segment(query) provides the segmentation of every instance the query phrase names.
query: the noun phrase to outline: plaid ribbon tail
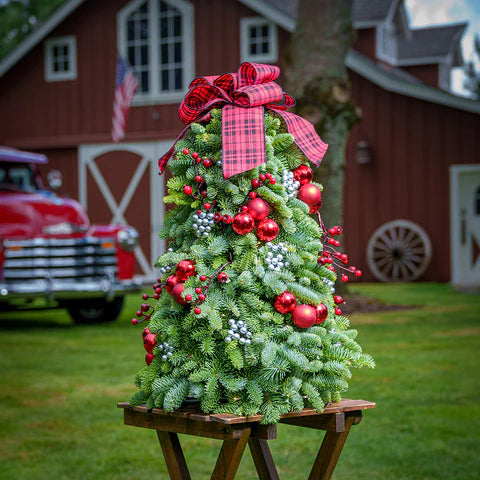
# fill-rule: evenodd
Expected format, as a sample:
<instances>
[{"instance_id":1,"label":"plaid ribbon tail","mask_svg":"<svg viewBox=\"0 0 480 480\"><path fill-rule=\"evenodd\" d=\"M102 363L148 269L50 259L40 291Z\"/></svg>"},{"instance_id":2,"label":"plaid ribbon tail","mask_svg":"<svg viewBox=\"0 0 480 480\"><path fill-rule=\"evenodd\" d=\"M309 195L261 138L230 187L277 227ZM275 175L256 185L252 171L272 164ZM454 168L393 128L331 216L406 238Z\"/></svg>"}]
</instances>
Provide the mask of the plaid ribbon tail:
<instances>
[{"instance_id":1,"label":"plaid ribbon tail","mask_svg":"<svg viewBox=\"0 0 480 480\"><path fill-rule=\"evenodd\" d=\"M187 125L180 133L176 138L173 144L170 148L158 161L158 165L160 172L162 175L167 166L168 162L173 154L175 150L175 146L178 141L183 137L185 133L190 127L190 125Z\"/></svg>"},{"instance_id":2,"label":"plaid ribbon tail","mask_svg":"<svg viewBox=\"0 0 480 480\"><path fill-rule=\"evenodd\" d=\"M264 110L261 106L249 108L243 108L230 105L225 105L222 110L222 146L223 174L224 178L228 178L236 174L250 170L266 162L266 156L264 130Z\"/></svg>"},{"instance_id":3,"label":"plaid ribbon tail","mask_svg":"<svg viewBox=\"0 0 480 480\"><path fill-rule=\"evenodd\" d=\"M320 165L321 161L327 150L328 146L325 142L323 142L315 130L313 125L302 117L292 113L275 110L274 111L283 118L286 124L288 132L293 135L295 143L309 160L316 165Z\"/></svg>"}]
</instances>

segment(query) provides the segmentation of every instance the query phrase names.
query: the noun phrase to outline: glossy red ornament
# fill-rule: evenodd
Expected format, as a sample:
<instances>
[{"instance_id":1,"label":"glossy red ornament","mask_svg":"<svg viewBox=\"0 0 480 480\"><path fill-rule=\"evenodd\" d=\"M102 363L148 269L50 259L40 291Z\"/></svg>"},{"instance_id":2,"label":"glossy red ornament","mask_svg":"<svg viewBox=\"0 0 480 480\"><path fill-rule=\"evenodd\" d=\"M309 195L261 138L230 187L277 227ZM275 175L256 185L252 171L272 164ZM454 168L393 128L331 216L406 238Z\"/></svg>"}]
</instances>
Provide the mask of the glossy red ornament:
<instances>
[{"instance_id":1,"label":"glossy red ornament","mask_svg":"<svg viewBox=\"0 0 480 480\"><path fill-rule=\"evenodd\" d=\"M258 223L257 230L257 235L260 240L265 241L271 241L276 238L279 232L279 227L277 223L273 219L269 218L265 218Z\"/></svg>"},{"instance_id":2,"label":"glossy red ornament","mask_svg":"<svg viewBox=\"0 0 480 480\"><path fill-rule=\"evenodd\" d=\"M220 272L217 277L218 281L222 283L226 283L228 279L228 275L226 273L222 272Z\"/></svg>"},{"instance_id":3,"label":"glossy red ornament","mask_svg":"<svg viewBox=\"0 0 480 480\"><path fill-rule=\"evenodd\" d=\"M292 315L292 320L297 327L302 328L308 328L314 325L316 321L316 309L309 305L299 305L293 310Z\"/></svg>"},{"instance_id":4,"label":"glossy red ornament","mask_svg":"<svg viewBox=\"0 0 480 480\"><path fill-rule=\"evenodd\" d=\"M165 290L170 294L172 294L173 289L180 281L176 275L170 275L167 279L165 285Z\"/></svg>"},{"instance_id":5,"label":"glossy red ornament","mask_svg":"<svg viewBox=\"0 0 480 480\"><path fill-rule=\"evenodd\" d=\"M267 202L262 199L258 197L249 201L247 205L248 209L248 213L256 220L262 220L267 217L270 212L270 208Z\"/></svg>"},{"instance_id":6,"label":"glossy red ornament","mask_svg":"<svg viewBox=\"0 0 480 480\"><path fill-rule=\"evenodd\" d=\"M301 185L308 184L312 180L313 176L313 172L311 168L306 165L300 165L300 166L293 170L294 179L295 181L299 181Z\"/></svg>"},{"instance_id":7,"label":"glossy red ornament","mask_svg":"<svg viewBox=\"0 0 480 480\"><path fill-rule=\"evenodd\" d=\"M274 307L279 313L286 314L291 312L295 309L296 305L296 298L291 292L285 291L280 295L276 296L274 300Z\"/></svg>"},{"instance_id":8,"label":"glossy red ornament","mask_svg":"<svg viewBox=\"0 0 480 480\"><path fill-rule=\"evenodd\" d=\"M182 295L184 291L184 287L183 283L179 283L173 288L172 293L172 295L176 303L180 304L181 305L185 305L188 303Z\"/></svg>"},{"instance_id":9,"label":"glossy red ornament","mask_svg":"<svg viewBox=\"0 0 480 480\"><path fill-rule=\"evenodd\" d=\"M255 227L255 222L253 218L250 214L245 212L242 212L235 215L233 219L232 226L233 230L238 234L245 235L252 231Z\"/></svg>"},{"instance_id":10,"label":"glossy red ornament","mask_svg":"<svg viewBox=\"0 0 480 480\"><path fill-rule=\"evenodd\" d=\"M191 195L193 191L192 187L188 185L185 185L183 188L183 192L187 195Z\"/></svg>"},{"instance_id":11,"label":"glossy red ornament","mask_svg":"<svg viewBox=\"0 0 480 480\"><path fill-rule=\"evenodd\" d=\"M322 198L320 189L316 185L308 183L300 187L298 191L298 198L305 203L310 206L310 213L314 213L318 211L321 206L322 202Z\"/></svg>"},{"instance_id":12,"label":"glossy red ornament","mask_svg":"<svg viewBox=\"0 0 480 480\"><path fill-rule=\"evenodd\" d=\"M325 304L321 303L316 307L316 319L315 324L320 324L324 322L327 318L328 314L328 309Z\"/></svg>"},{"instance_id":13,"label":"glossy red ornament","mask_svg":"<svg viewBox=\"0 0 480 480\"><path fill-rule=\"evenodd\" d=\"M151 364L155 357L152 353L147 353L145 356L145 361L148 367Z\"/></svg>"},{"instance_id":14,"label":"glossy red ornament","mask_svg":"<svg viewBox=\"0 0 480 480\"><path fill-rule=\"evenodd\" d=\"M144 339L144 346L145 350L149 353L153 353L152 352L155 347L156 339L156 335L154 334L148 334Z\"/></svg>"},{"instance_id":15,"label":"glossy red ornament","mask_svg":"<svg viewBox=\"0 0 480 480\"><path fill-rule=\"evenodd\" d=\"M175 274L179 281L183 282L183 281L187 280L187 278L195 275L196 274L195 267L195 263L191 260L186 259L188 260L183 260L178 263L176 267Z\"/></svg>"}]
</instances>

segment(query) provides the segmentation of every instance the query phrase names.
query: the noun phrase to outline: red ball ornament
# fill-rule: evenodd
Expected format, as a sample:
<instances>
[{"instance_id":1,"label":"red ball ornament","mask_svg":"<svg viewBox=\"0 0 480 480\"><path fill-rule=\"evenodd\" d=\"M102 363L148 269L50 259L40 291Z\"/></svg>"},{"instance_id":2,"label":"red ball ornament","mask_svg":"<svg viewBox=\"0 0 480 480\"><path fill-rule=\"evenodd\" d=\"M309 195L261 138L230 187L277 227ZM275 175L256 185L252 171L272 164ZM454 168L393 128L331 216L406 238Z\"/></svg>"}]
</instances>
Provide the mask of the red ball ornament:
<instances>
[{"instance_id":1,"label":"red ball ornament","mask_svg":"<svg viewBox=\"0 0 480 480\"><path fill-rule=\"evenodd\" d=\"M270 208L267 202L262 199L257 197L249 201L247 205L248 209L248 213L256 220L262 220L267 217L270 211Z\"/></svg>"},{"instance_id":2,"label":"red ball ornament","mask_svg":"<svg viewBox=\"0 0 480 480\"><path fill-rule=\"evenodd\" d=\"M325 304L321 303L316 307L316 319L315 324L320 324L324 322L327 318L328 314L328 310Z\"/></svg>"},{"instance_id":3,"label":"red ball ornament","mask_svg":"<svg viewBox=\"0 0 480 480\"><path fill-rule=\"evenodd\" d=\"M277 223L273 219L269 218L265 218L258 223L257 230L257 235L260 240L265 241L271 241L276 238L279 232L279 227Z\"/></svg>"},{"instance_id":4,"label":"red ball ornament","mask_svg":"<svg viewBox=\"0 0 480 480\"><path fill-rule=\"evenodd\" d=\"M311 168L306 165L300 165L300 166L293 170L294 178L295 181L299 181L301 185L308 184L312 180L313 176L313 172Z\"/></svg>"},{"instance_id":5,"label":"red ball ornament","mask_svg":"<svg viewBox=\"0 0 480 480\"><path fill-rule=\"evenodd\" d=\"M296 298L291 292L285 291L280 295L276 296L274 302L274 307L279 313L286 314L291 312L295 309L296 305Z\"/></svg>"},{"instance_id":6,"label":"red ball ornament","mask_svg":"<svg viewBox=\"0 0 480 480\"><path fill-rule=\"evenodd\" d=\"M300 187L298 191L298 198L305 203L310 206L310 213L314 213L318 211L321 206L322 202L322 197L320 189L316 185L308 183Z\"/></svg>"},{"instance_id":7,"label":"red ball ornament","mask_svg":"<svg viewBox=\"0 0 480 480\"><path fill-rule=\"evenodd\" d=\"M309 305L298 305L293 311L292 315L292 319L295 325L300 328L308 328L314 325L316 321L316 309Z\"/></svg>"},{"instance_id":8,"label":"red ball ornament","mask_svg":"<svg viewBox=\"0 0 480 480\"><path fill-rule=\"evenodd\" d=\"M145 350L149 353L152 353L153 349L155 348L156 336L155 334L148 334L144 339L144 346Z\"/></svg>"},{"instance_id":9,"label":"red ball ornament","mask_svg":"<svg viewBox=\"0 0 480 480\"><path fill-rule=\"evenodd\" d=\"M155 357L152 353L147 353L145 356L145 361L148 367L150 365Z\"/></svg>"},{"instance_id":10,"label":"red ball ornament","mask_svg":"<svg viewBox=\"0 0 480 480\"><path fill-rule=\"evenodd\" d=\"M187 278L195 275L196 274L195 267L195 263L191 260L182 260L177 264L175 274L179 281L183 282L183 281L187 280Z\"/></svg>"},{"instance_id":11,"label":"red ball ornament","mask_svg":"<svg viewBox=\"0 0 480 480\"><path fill-rule=\"evenodd\" d=\"M180 281L176 275L170 275L167 279L165 285L165 290L170 294L172 294L173 289Z\"/></svg>"},{"instance_id":12,"label":"red ball ornament","mask_svg":"<svg viewBox=\"0 0 480 480\"><path fill-rule=\"evenodd\" d=\"M235 232L240 235L245 235L252 231L255 226L255 222L253 218L250 214L245 212L237 213L233 219L232 227Z\"/></svg>"},{"instance_id":13,"label":"red ball ornament","mask_svg":"<svg viewBox=\"0 0 480 480\"><path fill-rule=\"evenodd\" d=\"M173 288L172 293L172 295L176 303L180 304L181 305L185 305L188 303L182 295L184 291L184 287L183 283L179 283Z\"/></svg>"}]
</instances>

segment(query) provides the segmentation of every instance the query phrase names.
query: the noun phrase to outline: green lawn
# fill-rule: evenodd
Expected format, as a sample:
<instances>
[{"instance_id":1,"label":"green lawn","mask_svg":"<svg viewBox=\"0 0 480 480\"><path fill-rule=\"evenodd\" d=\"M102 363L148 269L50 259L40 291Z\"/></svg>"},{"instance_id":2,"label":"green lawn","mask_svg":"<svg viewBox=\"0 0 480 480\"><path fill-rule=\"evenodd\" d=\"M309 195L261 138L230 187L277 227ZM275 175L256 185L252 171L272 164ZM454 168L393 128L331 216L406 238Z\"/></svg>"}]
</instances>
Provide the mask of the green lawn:
<instances>
[{"instance_id":1,"label":"green lawn","mask_svg":"<svg viewBox=\"0 0 480 480\"><path fill-rule=\"evenodd\" d=\"M350 316L352 325L359 330L359 342L377 361L377 369L355 371L347 397L375 401L378 408L365 412L363 423L353 428L334 475L334 479L449 479L480 479L479 443L480 427L480 376L478 371L480 344L480 296L453 292L449 285L431 284L382 285L366 284L350 287L355 291L393 303L418 305L412 309ZM141 299L137 296L129 299L122 318L110 326L75 327L63 311L26 312L0 315L0 479L164 479L168 477L154 431L124 426L116 402L127 400L134 391L133 376L143 363L142 328L131 326L130 319ZM306 479L322 436L321 432L281 425L277 439L270 443L281 478ZM209 478L220 445L218 441L181 437L193 479ZM249 455L244 456L237 479L256 479Z\"/></svg>"}]
</instances>

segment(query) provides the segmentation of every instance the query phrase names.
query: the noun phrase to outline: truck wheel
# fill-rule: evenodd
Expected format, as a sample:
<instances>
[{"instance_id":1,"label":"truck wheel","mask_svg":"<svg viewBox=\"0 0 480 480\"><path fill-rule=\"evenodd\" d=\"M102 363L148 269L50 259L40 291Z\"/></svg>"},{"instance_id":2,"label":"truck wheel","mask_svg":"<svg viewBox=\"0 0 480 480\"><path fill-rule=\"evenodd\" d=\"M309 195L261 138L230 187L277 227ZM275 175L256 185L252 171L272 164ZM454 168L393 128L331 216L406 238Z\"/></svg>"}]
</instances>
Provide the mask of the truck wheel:
<instances>
[{"instance_id":1,"label":"truck wheel","mask_svg":"<svg viewBox=\"0 0 480 480\"><path fill-rule=\"evenodd\" d=\"M117 319L121 311L123 305L124 299L123 297L116 297L110 302L103 298L97 299L82 299L84 300L69 303L66 307L70 315L76 324L87 324L111 322Z\"/></svg>"}]
</instances>

